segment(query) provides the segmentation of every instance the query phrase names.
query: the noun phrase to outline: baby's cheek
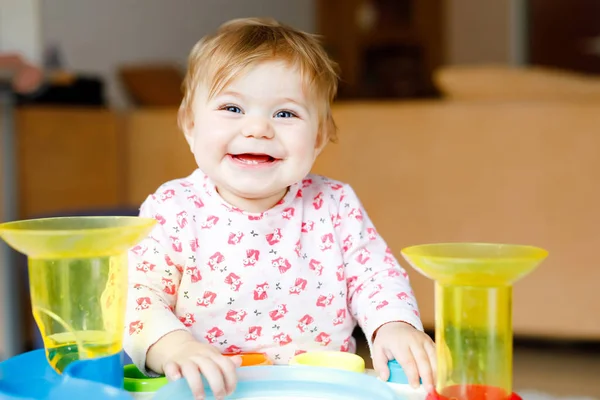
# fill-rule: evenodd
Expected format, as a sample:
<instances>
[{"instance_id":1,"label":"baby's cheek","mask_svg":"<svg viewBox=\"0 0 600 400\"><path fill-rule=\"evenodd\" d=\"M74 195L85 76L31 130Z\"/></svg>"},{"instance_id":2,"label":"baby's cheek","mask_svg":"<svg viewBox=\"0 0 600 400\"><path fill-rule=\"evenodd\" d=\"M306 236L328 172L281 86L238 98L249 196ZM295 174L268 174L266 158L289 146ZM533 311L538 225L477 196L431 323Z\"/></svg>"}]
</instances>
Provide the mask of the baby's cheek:
<instances>
[{"instance_id":1,"label":"baby's cheek","mask_svg":"<svg viewBox=\"0 0 600 400\"><path fill-rule=\"evenodd\" d=\"M296 142L288 147L289 154L290 158L294 159L296 163L296 169L298 170L298 174L302 176L302 177L309 173L316 157L316 152L314 147L314 143L306 143L306 141L293 141Z\"/></svg>"},{"instance_id":2,"label":"baby's cheek","mask_svg":"<svg viewBox=\"0 0 600 400\"><path fill-rule=\"evenodd\" d=\"M192 131L194 139L194 153L198 155L205 154L226 153L227 146L236 135L237 131L230 120L219 118L213 113L206 113L200 112L195 121L194 127Z\"/></svg>"},{"instance_id":3,"label":"baby's cheek","mask_svg":"<svg viewBox=\"0 0 600 400\"><path fill-rule=\"evenodd\" d=\"M217 137L208 137L204 134L197 135L193 148L193 153L196 161L199 167L204 170L210 170L216 166L220 162L227 153L227 143L223 140L221 140Z\"/></svg>"},{"instance_id":4,"label":"baby's cheek","mask_svg":"<svg viewBox=\"0 0 600 400\"><path fill-rule=\"evenodd\" d=\"M216 130L211 130L209 131L199 132L195 135L195 139L194 153L198 152L202 154L211 154L218 153L225 154L229 140L225 135Z\"/></svg>"}]
</instances>

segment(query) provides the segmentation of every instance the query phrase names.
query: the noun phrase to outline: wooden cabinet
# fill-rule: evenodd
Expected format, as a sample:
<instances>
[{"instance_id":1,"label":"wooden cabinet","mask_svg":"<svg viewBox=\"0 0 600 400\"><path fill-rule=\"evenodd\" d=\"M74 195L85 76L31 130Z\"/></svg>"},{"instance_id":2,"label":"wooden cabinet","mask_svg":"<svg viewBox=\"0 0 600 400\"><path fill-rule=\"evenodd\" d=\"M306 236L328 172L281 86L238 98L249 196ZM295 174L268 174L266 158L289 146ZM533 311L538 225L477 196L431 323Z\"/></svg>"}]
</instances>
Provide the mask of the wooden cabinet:
<instances>
[{"instance_id":1,"label":"wooden cabinet","mask_svg":"<svg viewBox=\"0 0 600 400\"><path fill-rule=\"evenodd\" d=\"M530 0L528 4L529 24L528 46L530 51L529 60L532 65L539 65L563 69L590 74L600 74L600 2L596 0Z\"/></svg>"},{"instance_id":2,"label":"wooden cabinet","mask_svg":"<svg viewBox=\"0 0 600 400\"><path fill-rule=\"evenodd\" d=\"M116 112L91 108L22 107L16 114L18 170L19 198L19 218L32 218L51 215L58 213L96 209L109 209L121 206L125 198L122 157L123 147L120 116Z\"/></svg>"},{"instance_id":3,"label":"wooden cabinet","mask_svg":"<svg viewBox=\"0 0 600 400\"><path fill-rule=\"evenodd\" d=\"M443 40L443 2L436 0L317 0L317 31L322 36L325 47L330 54L340 65L342 79L340 85L339 98L412 98L435 97L438 93L432 82L432 71L444 62Z\"/></svg>"}]
</instances>

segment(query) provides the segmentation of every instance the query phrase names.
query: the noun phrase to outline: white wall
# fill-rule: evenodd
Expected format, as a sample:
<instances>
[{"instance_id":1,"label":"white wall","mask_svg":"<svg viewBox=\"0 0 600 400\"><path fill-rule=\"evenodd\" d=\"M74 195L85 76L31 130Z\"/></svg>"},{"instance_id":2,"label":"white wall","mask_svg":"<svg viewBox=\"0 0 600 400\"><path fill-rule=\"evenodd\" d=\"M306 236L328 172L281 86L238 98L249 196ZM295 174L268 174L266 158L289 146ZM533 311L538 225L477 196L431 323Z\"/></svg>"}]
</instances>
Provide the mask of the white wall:
<instances>
[{"instance_id":1,"label":"white wall","mask_svg":"<svg viewBox=\"0 0 600 400\"><path fill-rule=\"evenodd\" d=\"M479 64L500 64L523 65L526 60L526 22L525 18L526 0L493 0L489 1L473 0L447 0L446 7L446 45L447 63L452 65Z\"/></svg>"},{"instance_id":2,"label":"white wall","mask_svg":"<svg viewBox=\"0 0 600 400\"><path fill-rule=\"evenodd\" d=\"M30 61L34 63L40 63L42 54L40 24L40 0L0 0L0 51L5 52L19 52Z\"/></svg>"},{"instance_id":3,"label":"white wall","mask_svg":"<svg viewBox=\"0 0 600 400\"><path fill-rule=\"evenodd\" d=\"M58 44L68 67L76 71L99 73L108 79L107 96L113 105L120 107L126 105L126 100L114 78L115 70L120 64L150 61L174 61L183 65L193 44L207 33L215 29L223 22L233 18L253 16L270 16L303 30L311 31L315 29L315 9L314 0L42 0L42 37L45 45Z\"/></svg>"}]
</instances>

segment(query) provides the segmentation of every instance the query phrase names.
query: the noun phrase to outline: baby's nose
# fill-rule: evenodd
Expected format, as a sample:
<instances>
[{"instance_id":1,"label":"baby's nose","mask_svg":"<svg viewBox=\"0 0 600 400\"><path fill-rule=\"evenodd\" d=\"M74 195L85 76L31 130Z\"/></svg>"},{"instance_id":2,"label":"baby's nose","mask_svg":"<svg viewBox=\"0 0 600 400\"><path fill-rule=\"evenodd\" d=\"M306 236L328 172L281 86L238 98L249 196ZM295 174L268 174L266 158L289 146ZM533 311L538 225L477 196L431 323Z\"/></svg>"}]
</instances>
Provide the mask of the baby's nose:
<instances>
[{"instance_id":1,"label":"baby's nose","mask_svg":"<svg viewBox=\"0 0 600 400\"><path fill-rule=\"evenodd\" d=\"M244 127L242 132L245 137L263 138L268 139L273 138L274 134L274 131L269 121L264 118L258 117L248 118L247 122Z\"/></svg>"}]
</instances>

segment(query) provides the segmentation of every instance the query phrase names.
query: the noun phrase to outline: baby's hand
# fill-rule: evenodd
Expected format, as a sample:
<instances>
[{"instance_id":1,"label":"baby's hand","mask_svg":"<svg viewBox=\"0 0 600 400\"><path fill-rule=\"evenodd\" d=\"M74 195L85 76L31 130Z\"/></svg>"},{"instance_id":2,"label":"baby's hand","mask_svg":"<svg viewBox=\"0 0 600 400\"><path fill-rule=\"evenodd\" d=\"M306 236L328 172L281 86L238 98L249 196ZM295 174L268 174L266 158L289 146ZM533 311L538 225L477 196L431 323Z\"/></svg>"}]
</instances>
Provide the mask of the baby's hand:
<instances>
[{"instance_id":1,"label":"baby's hand","mask_svg":"<svg viewBox=\"0 0 600 400\"><path fill-rule=\"evenodd\" d=\"M193 394L198 399L204 399L205 393L201 378L201 374L205 377L216 399L222 399L234 391L237 382L236 367L242 364L240 357L228 357L221 355L217 348L208 344L203 344L193 339L182 342L172 348L171 356L167 358L162 367L163 372L169 380L176 380L184 377L187 381Z\"/></svg>"},{"instance_id":2,"label":"baby's hand","mask_svg":"<svg viewBox=\"0 0 600 400\"><path fill-rule=\"evenodd\" d=\"M419 386L419 376L425 388L429 393L433 388L436 371L436 358L434 342L428 335L403 322L391 322L382 326L377 330L373 345L373 360L374 368L382 380L387 381L389 377L388 361L395 359L402 367L411 385L416 388Z\"/></svg>"}]
</instances>

